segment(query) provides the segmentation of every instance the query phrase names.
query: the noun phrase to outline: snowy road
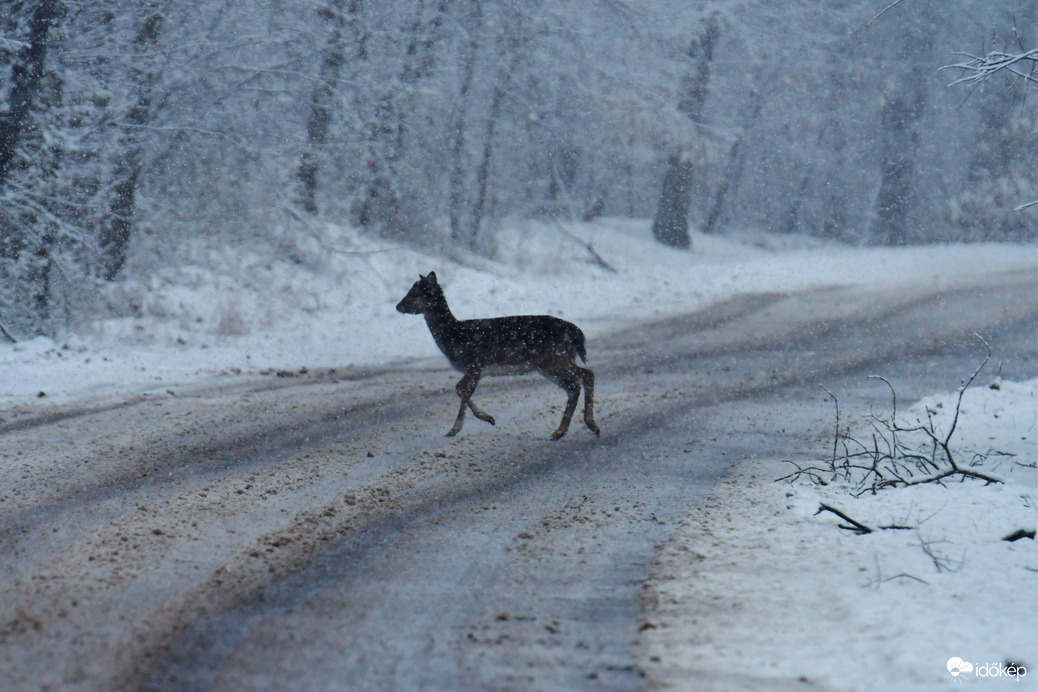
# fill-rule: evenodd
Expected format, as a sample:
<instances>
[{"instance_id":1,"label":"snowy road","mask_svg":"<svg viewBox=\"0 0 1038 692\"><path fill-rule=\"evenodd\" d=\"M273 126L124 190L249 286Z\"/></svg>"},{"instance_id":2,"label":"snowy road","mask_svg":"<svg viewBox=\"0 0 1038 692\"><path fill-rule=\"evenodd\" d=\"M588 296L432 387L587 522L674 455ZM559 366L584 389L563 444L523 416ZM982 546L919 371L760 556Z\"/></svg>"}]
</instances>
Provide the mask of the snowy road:
<instances>
[{"instance_id":1,"label":"snowy road","mask_svg":"<svg viewBox=\"0 0 1038 692\"><path fill-rule=\"evenodd\" d=\"M974 331L986 336L1008 379L1038 375L1036 276L1032 273L976 278L970 284L915 294L844 289L738 297L701 312L591 339L587 350L597 377L599 439L576 424L561 442L548 442L564 403L562 392L540 379L488 379L476 394L481 406L497 418L496 428L471 419L457 439L442 437L455 414L454 375L436 358L395 369L250 376L153 395L13 417L0 411L0 451L8 471L0 496L0 665L13 688L150 689L632 689L646 685L637 641L645 615L640 597L657 547L735 460L816 453L830 436L831 410L816 388L819 382L852 392L873 371L895 380L905 401L953 385L978 362Z\"/></svg>"}]
</instances>

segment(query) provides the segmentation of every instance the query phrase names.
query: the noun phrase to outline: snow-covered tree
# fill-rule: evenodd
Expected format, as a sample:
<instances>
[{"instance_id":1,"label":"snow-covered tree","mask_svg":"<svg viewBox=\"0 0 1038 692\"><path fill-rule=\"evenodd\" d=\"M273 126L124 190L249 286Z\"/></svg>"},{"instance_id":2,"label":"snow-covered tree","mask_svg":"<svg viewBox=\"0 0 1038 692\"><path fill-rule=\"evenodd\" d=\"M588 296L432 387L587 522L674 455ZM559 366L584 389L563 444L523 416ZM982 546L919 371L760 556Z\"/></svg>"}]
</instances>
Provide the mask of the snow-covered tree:
<instances>
[{"instance_id":1,"label":"snow-covered tree","mask_svg":"<svg viewBox=\"0 0 1038 692\"><path fill-rule=\"evenodd\" d=\"M975 128L975 148L969 163L965 188L949 200L950 221L962 230L964 237L990 239L1006 238L1031 239L1038 235L1035 213L1038 201L1033 201L1036 189L1035 163L1038 159L1038 111L1032 90L1038 85L1038 49L1025 47L1035 36L1025 36L1011 13L1006 18L1008 27L998 39L1007 48L988 52L982 55L958 54L962 61L943 67L958 74L949 87L969 86L968 98L979 108L980 118Z\"/></svg>"}]
</instances>

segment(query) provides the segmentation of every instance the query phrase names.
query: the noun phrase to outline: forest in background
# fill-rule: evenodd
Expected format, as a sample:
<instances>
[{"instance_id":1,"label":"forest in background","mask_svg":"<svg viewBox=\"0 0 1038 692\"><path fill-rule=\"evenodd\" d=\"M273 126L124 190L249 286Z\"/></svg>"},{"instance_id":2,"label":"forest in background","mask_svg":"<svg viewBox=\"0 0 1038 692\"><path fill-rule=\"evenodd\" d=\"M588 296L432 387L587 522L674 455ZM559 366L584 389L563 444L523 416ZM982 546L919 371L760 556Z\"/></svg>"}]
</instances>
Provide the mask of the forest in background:
<instances>
[{"instance_id":1,"label":"forest in background","mask_svg":"<svg viewBox=\"0 0 1038 692\"><path fill-rule=\"evenodd\" d=\"M1037 208L1017 209L1037 197L1038 113L1033 92L1038 6L1037 0L791 0L555 0L253 0L112 0L97 2L0 0L0 337L54 335L80 315L118 314L132 308L106 298L106 286L179 263L203 264L215 248L237 246L307 269L321 263L330 227L344 227L439 253L493 257L500 232L514 219L592 219L600 215L651 218L658 241L688 248L689 230L722 234L740 228L811 235L859 245L1035 239ZM974 59L1000 54L1032 56L985 78L954 85Z\"/></svg>"}]
</instances>

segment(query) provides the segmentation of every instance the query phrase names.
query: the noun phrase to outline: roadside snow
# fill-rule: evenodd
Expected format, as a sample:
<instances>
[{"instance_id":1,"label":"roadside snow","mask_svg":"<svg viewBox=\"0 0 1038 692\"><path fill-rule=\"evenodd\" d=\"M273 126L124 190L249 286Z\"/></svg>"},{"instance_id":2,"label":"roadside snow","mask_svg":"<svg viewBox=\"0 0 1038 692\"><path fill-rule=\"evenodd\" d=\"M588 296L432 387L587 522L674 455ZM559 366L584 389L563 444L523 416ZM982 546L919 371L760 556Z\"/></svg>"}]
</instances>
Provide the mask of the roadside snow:
<instances>
[{"instance_id":1,"label":"roadside snow","mask_svg":"<svg viewBox=\"0 0 1038 692\"><path fill-rule=\"evenodd\" d=\"M659 609L644 633L652 678L662 685L701 690L759 689L946 690L961 680L988 689L1033 689L1038 675L1038 556L1033 539L1003 540L1019 530L1035 531L1038 519L1035 464L1038 460L1038 379L1023 383L1002 382L1000 390L976 385L965 392L953 444L962 460L990 452L980 468L1006 482L993 486L971 479L885 490L855 498L847 485L774 482L792 469L780 461L747 460L739 464L672 537L658 559L654 589ZM926 420L926 409L939 412L938 425L945 431L958 395L951 393L927 398L903 414L905 421ZM817 513L823 502L876 531L862 536L837 527L844 522L830 512ZM861 425L860 440L872 432Z\"/></svg>"}]
</instances>

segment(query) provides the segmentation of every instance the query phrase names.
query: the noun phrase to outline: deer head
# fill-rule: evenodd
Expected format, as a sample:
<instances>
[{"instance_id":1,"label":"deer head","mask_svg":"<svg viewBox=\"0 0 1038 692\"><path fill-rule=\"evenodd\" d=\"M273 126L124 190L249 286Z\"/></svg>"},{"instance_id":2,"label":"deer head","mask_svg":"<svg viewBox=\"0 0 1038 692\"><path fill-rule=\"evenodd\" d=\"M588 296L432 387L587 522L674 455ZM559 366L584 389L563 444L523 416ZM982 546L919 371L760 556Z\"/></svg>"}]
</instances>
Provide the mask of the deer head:
<instances>
[{"instance_id":1,"label":"deer head","mask_svg":"<svg viewBox=\"0 0 1038 692\"><path fill-rule=\"evenodd\" d=\"M397 304L396 308L399 312L407 314L423 314L441 305L445 300L443 292L438 283L435 272L430 272L427 276L420 276L418 281L414 283L410 290L401 301Z\"/></svg>"}]
</instances>

